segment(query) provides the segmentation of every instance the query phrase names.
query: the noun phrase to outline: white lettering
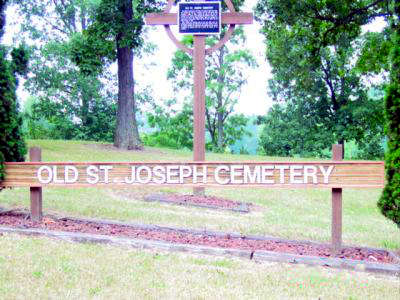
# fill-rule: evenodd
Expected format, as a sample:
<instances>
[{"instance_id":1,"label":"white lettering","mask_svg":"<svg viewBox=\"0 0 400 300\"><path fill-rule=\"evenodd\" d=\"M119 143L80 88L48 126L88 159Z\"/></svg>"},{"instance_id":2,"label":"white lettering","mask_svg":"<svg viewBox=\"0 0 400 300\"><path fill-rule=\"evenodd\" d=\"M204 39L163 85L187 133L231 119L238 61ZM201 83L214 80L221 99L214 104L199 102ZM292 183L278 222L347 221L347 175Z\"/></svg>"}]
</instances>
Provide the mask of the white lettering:
<instances>
[{"instance_id":1,"label":"white lettering","mask_svg":"<svg viewBox=\"0 0 400 300\"><path fill-rule=\"evenodd\" d=\"M174 165L170 166L167 166L167 172L166 170L167 176L166 182L169 184L175 184L179 183L179 174L178 169L179 171L179 166ZM171 177L176 177L175 179Z\"/></svg>"},{"instance_id":2,"label":"white lettering","mask_svg":"<svg viewBox=\"0 0 400 300\"><path fill-rule=\"evenodd\" d=\"M293 184L302 184L303 182L303 180L301 179L297 179L294 177L298 177L302 175L301 170L302 168L303 170L303 166L299 166L295 165L290 167L290 183Z\"/></svg>"},{"instance_id":3,"label":"white lettering","mask_svg":"<svg viewBox=\"0 0 400 300\"><path fill-rule=\"evenodd\" d=\"M156 178L153 179L153 181L157 184L162 184L166 183L166 181L165 168L164 168L160 166L157 166L153 168L153 173Z\"/></svg>"},{"instance_id":4,"label":"white lettering","mask_svg":"<svg viewBox=\"0 0 400 300\"><path fill-rule=\"evenodd\" d=\"M131 175L130 179L127 175L124 179L125 183L127 184L131 184L135 182L136 174L136 167L132 166L131 169Z\"/></svg>"},{"instance_id":5,"label":"white lettering","mask_svg":"<svg viewBox=\"0 0 400 300\"><path fill-rule=\"evenodd\" d=\"M205 184L207 183L207 169L208 167L206 165L202 167L203 171L201 173L197 170L197 166L194 166L193 169L193 183L197 183L199 175L200 176L202 176L202 183Z\"/></svg>"},{"instance_id":6,"label":"white lettering","mask_svg":"<svg viewBox=\"0 0 400 300\"><path fill-rule=\"evenodd\" d=\"M224 166L219 166L215 169L214 174L215 181L219 184L224 185L229 183L229 179L228 177L223 180L221 178L219 172L223 170L225 173L229 171L229 168L230 167L222 165Z\"/></svg>"},{"instance_id":7,"label":"white lettering","mask_svg":"<svg viewBox=\"0 0 400 300\"><path fill-rule=\"evenodd\" d=\"M78 171L76 167L74 166L65 166L64 173L64 177L65 183L73 183L77 182L78 178ZM68 176L70 175L70 171L72 171L72 177Z\"/></svg>"},{"instance_id":8,"label":"white lettering","mask_svg":"<svg viewBox=\"0 0 400 300\"><path fill-rule=\"evenodd\" d=\"M89 166L88 168L87 166L86 172L89 177L86 180L87 182L91 184L95 184L98 183L99 179L99 177L98 173L99 169L95 166Z\"/></svg>"},{"instance_id":9,"label":"white lettering","mask_svg":"<svg viewBox=\"0 0 400 300\"><path fill-rule=\"evenodd\" d=\"M50 167L46 166L41 166L37 171L37 177L40 183L45 184L51 183L53 175L52 174L52 169ZM43 176L43 171L47 171L48 175L47 174L47 179L44 179Z\"/></svg>"},{"instance_id":10,"label":"white lettering","mask_svg":"<svg viewBox=\"0 0 400 300\"><path fill-rule=\"evenodd\" d=\"M280 173L280 183L283 184L285 183L285 170L288 170L289 168L289 166L285 165L278 165L274 167L276 168L274 169L278 169Z\"/></svg>"},{"instance_id":11,"label":"white lettering","mask_svg":"<svg viewBox=\"0 0 400 300\"><path fill-rule=\"evenodd\" d=\"M104 171L104 181L105 183L109 183L109 170L112 170L113 168L113 166L100 166L99 169Z\"/></svg>"},{"instance_id":12,"label":"white lettering","mask_svg":"<svg viewBox=\"0 0 400 300\"><path fill-rule=\"evenodd\" d=\"M137 180L139 183L146 184L150 182L152 177L152 173L150 168L147 166L141 166L137 168L136 175ZM144 180L141 173L143 172L141 171L145 171L146 173L146 177L144 177Z\"/></svg>"},{"instance_id":13,"label":"white lettering","mask_svg":"<svg viewBox=\"0 0 400 300\"><path fill-rule=\"evenodd\" d=\"M273 172L274 166L272 165L265 165L267 166L262 166L262 170L261 181L263 184L271 184L275 183L274 180L275 179L267 179L267 177L272 176L273 176Z\"/></svg>"},{"instance_id":14,"label":"white lettering","mask_svg":"<svg viewBox=\"0 0 400 300\"><path fill-rule=\"evenodd\" d=\"M304 183L307 184L308 184L308 178L311 177L312 179L313 184L317 184L318 183L317 176L317 167L315 166L305 166L304 169Z\"/></svg>"},{"instance_id":15,"label":"white lettering","mask_svg":"<svg viewBox=\"0 0 400 300\"><path fill-rule=\"evenodd\" d=\"M239 171L243 170L243 165L232 165L230 168L230 183L233 184L242 184L243 182L243 178L241 179L236 179L236 177L243 175L243 171L241 172Z\"/></svg>"},{"instance_id":16,"label":"white lettering","mask_svg":"<svg viewBox=\"0 0 400 300\"><path fill-rule=\"evenodd\" d=\"M179 183L184 183L184 178L187 178L191 176L192 174L192 168L184 165L185 166L180 166L179 171Z\"/></svg>"},{"instance_id":17,"label":"white lettering","mask_svg":"<svg viewBox=\"0 0 400 300\"><path fill-rule=\"evenodd\" d=\"M324 183L327 184L329 183L329 177L331 174L334 168L334 166L329 166L327 170L325 170L324 166L319 166L321 172L324 178Z\"/></svg>"},{"instance_id":18,"label":"white lettering","mask_svg":"<svg viewBox=\"0 0 400 300\"><path fill-rule=\"evenodd\" d=\"M221 185L226 185L230 184L237 185L248 184L252 185L259 184L330 184L333 171L336 166L321 162L320 164L302 163L290 163L283 165L271 163L268 165L253 163L246 164L232 163L226 163L225 165L213 164L212 169L213 174L208 174L208 166L194 162L171 165L167 164L159 165L142 163L134 166L127 166L123 171L121 166L113 172L113 164L99 165L100 164L86 166L86 179L82 178L80 167L72 164L68 165L61 165L57 164L49 166L41 166L37 168L36 175L37 181L42 184L72 184L84 181L90 184L106 183L145 184L151 183L160 184L207 184L208 176L213 176L213 183ZM121 178L116 178L122 173L124 173Z\"/></svg>"},{"instance_id":19,"label":"white lettering","mask_svg":"<svg viewBox=\"0 0 400 300\"><path fill-rule=\"evenodd\" d=\"M250 167L247 165L246 164L243 168L244 178L244 183L249 183L253 184L256 183L260 183L260 179L261 167L259 166L254 166L253 173L251 171Z\"/></svg>"},{"instance_id":20,"label":"white lettering","mask_svg":"<svg viewBox=\"0 0 400 300\"><path fill-rule=\"evenodd\" d=\"M58 170L57 166L53 166L53 183L59 184L63 184L64 182L64 180L58 178Z\"/></svg>"}]
</instances>

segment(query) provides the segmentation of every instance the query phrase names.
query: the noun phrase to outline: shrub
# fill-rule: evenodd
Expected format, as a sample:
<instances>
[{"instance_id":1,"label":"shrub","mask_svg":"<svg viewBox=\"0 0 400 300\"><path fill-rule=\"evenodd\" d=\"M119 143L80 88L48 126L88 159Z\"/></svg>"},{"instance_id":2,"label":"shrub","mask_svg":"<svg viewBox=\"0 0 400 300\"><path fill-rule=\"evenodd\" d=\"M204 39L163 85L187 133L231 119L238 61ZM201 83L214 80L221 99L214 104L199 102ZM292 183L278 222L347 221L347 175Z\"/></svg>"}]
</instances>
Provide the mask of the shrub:
<instances>
[{"instance_id":1,"label":"shrub","mask_svg":"<svg viewBox=\"0 0 400 300\"><path fill-rule=\"evenodd\" d=\"M4 48L0 48L0 155L0 180L4 180L4 172L3 163L6 161L23 161L26 153L26 147L20 129L22 122L21 118L18 113L18 109L16 101L16 81L15 76L12 72L10 62L6 60L6 52Z\"/></svg>"},{"instance_id":2,"label":"shrub","mask_svg":"<svg viewBox=\"0 0 400 300\"><path fill-rule=\"evenodd\" d=\"M0 181L4 179L4 161L23 161L26 153L26 146L23 139L20 128L22 124L22 120L18 113L18 108L16 100L16 78L15 73L26 73L27 59L27 55L22 47L13 50L12 55L14 61L11 62L6 59L7 53L6 49L2 46L0 46ZM5 18L4 12L7 0L0 0L0 38L4 34Z\"/></svg>"},{"instance_id":3,"label":"shrub","mask_svg":"<svg viewBox=\"0 0 400 300\"><path fill-rule=\"evenodd\" d=\"M386 154L385 163L386 175L387 183L378 202L378 206L382 213L384 215L400 227L400 25L398 25L396 33L394 35L394 41L391 56L392 61L391 82L387 89L385 99L385 113L387 121L385 129L388 139L388 149ZM398 5L398 9L400 12L400 5Z\"/></svg>"}]
</instances>

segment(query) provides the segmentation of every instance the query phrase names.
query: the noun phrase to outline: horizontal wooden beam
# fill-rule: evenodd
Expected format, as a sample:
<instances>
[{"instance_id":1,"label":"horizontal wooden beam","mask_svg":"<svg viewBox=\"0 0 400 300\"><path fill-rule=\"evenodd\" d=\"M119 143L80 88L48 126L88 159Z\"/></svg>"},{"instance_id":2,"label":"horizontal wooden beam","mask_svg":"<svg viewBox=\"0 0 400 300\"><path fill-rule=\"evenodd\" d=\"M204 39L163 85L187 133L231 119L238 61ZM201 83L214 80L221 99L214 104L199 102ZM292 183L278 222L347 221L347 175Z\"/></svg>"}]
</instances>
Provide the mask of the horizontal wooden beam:
<instances>
[{"instance_id":1,"label":"horizontal wooden beam","mask_svg":"<svg viewBox=\"0 0 400 300\"><path fill-rule=\"evenodd\" d=\"M145 18L146 25L177 25L177 13L148 13ZM222 13L221 23L224 24L238 24L236 25L253 24L253 13L239 13Z\"/></svg>"},{"instance_id":2,"label":"horizontal wooden beam","mask_svg":"<svg viewBox=\"0 0 400 300\"><path fill-rule=\"evenodd\" d=\"M319 162L123 162L119 163L105 162L85 162L81 163L65 162L45 162L5 163L5 180L1 182L0 186L9 187L95 187L99 186L108 187L123 187L143 185L170 186L193 186L197 187L218 186L280 188L382 188L385 183L383 162L350 162L323 161Z\"/></svg>"},{"instance_id":3,"label":"horizontal wooden beam","mask_svg":"<svg viewBox=\"0 0 400 300\"><path fill-rule=\"evenodd\" d=\"M222 16L221 23L224 24L232 24L239 25L252 24L253 22L253 14L251 13L223 13Z\"/></svg>"}]
</instances>

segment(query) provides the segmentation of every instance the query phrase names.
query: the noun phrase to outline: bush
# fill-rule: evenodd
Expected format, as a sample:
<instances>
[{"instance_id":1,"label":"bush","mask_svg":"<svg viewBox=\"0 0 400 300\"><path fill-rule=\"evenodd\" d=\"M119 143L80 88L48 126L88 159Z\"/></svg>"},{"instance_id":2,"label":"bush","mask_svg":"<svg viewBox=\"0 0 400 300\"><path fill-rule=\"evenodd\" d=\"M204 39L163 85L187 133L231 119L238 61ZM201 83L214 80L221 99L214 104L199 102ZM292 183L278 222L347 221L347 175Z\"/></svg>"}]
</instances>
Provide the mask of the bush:
<instances>
[{"instance_id":1,"label":"bush","mask_svg":"<svg viewBox=\"0 0 400 300\"><path fill-rule=\"evenodd\" d=\"M385 163L386 175L387 183L378 202L378 206L384 216L385 216L391 220L400 227L400 25L398 25L394 38L394 45L391 53L392 63L391 82L387 89L385 100L385 113L387 121L385 129L388 139L388 150L386 154ZM400 13L400 5L398 4L398 9Z\"/></svg>"},{"instance_id":2,"label":"bush","mask_svg":"<svg viewBox=\"0 0 400 300\"><path fill-rule=\"evenodd\" d=\"M147 116L148 122L150 127L156 130L152 133L143 136L143 143L148 146L166 147L168 148L179 149L186 148L191 150L193 146L192 125L192 113L190 105L184 105L183 109L178 114L173 111L165 110L160 107L156 108L153 113L148 113Z\"/></svg>"},{"instance_id":3,"label":"bush","mask_svg":"<svg viewBox=\"0 0 400 300\"><path fill-rule=\"evenodd\" d=\"M26 153L26 147L20 129L22 122L22 120L18 113L18 109L16 101L16 80L11 68L11 63L6 58L6 51L2 46L0 49L0 155L0 180L4 180L4 170L3 163L6 161L12 162L13 161L23 161Z\"/></svg>"},{"instance_id":4,"label":"bush","mask_svg":"<svg viewBox=\"0 0 400 300\"><path fill-rule=\"evenodd\" d=\"M71 113L67 113L61 104L53 102L51 100L44 98L39 99L31 97L25 103L23 114L24 126L25 135L32 139L46 139L85 140L111 142L113 141L113 133L115 129L115 121L116 109L115 104L106 102L101 99L96 99L92 108L87 117L87 121L85 125Z\"/></svg>"},{"instance_id":5,"label":"bush","mask_svg":"<svg viewBox=\"0 0 400 300\"><path fill-rule=\"evenodd\" d=\"M11 54L12 58L11 62L6 59L7 53L6 48L0 45L0 181L4 179L4 162L23 161L26 153L26 146L20 128L22 124L22 120L18 113L18 108L16 98L16 88L17 82L16 77L16 73L23 75L27 73L28 54L23 46L13 49ZM4 33L5 19L4 11L6 6L7 0L0 0L0 39Z\"/></svg>"}]
</instances>

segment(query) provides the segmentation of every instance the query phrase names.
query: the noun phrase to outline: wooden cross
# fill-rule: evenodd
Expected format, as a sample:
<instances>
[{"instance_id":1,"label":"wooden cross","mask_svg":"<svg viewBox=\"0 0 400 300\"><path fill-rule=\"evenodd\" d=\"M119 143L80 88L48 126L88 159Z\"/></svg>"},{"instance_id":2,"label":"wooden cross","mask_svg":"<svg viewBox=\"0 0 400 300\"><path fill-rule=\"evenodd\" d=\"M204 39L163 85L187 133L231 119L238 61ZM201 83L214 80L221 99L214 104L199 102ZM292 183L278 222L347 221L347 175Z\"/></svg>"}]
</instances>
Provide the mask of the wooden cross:
<instances>
[{"instance_id":1,"label":"wooden cross","mask_svg":"<svg viewBox=\"0 0 400 300\"><path fill-rule=\"evenodd\" d=\"M236 12L231 0L224 0L228 8L229 12L221 14L221 24L229 24L229 28L222 39L212 47L208 48L205 47L205 35L194 35L194 47L190 48L181 43L174 35L171 30L170 25L177 25L177 13L169 13L175 0L168 0L168 4L162 13L151 13L146 15L145 20L147 25L164 25L167 34L177 47L193 57L194 75L194 99L193 110L194 114L193 137L193 157L194 161L205 161L205 55L209 54L223 46L230 38L234 31L235 25L248 24L252 24L253 20L253 14ZM204 188L196 188L194 194L204 194Z\"/></svg>"}]
</instances>

